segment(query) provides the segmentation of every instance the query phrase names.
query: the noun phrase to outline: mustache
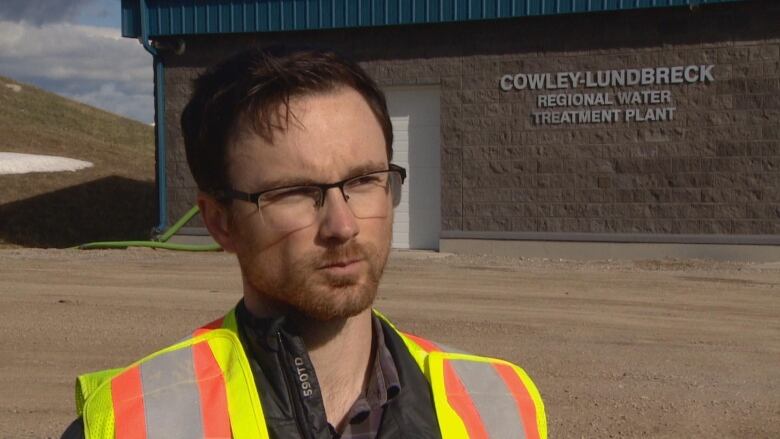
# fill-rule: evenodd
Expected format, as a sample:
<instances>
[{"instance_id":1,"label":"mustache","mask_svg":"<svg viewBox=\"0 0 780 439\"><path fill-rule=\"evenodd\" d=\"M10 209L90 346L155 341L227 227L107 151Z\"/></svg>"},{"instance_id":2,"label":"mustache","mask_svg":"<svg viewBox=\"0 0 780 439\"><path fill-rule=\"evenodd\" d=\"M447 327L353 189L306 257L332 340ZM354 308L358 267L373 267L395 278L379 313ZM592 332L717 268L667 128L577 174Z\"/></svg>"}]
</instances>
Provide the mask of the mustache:
<instances>
[{"instance_id":1,"label":"mustache","mask_svg":"<svg viewBox=\"0 0 780 439\"><path fill-rule=\"evenodd\" d=\"M326 248L321 254L307 256L306 261L306 265L316 268L337 264L349 261L362 260L368 260L377 250L375 245L370 243L363 244L355 242L350 243L335 247Z\"/></svg>"}]
</instances>

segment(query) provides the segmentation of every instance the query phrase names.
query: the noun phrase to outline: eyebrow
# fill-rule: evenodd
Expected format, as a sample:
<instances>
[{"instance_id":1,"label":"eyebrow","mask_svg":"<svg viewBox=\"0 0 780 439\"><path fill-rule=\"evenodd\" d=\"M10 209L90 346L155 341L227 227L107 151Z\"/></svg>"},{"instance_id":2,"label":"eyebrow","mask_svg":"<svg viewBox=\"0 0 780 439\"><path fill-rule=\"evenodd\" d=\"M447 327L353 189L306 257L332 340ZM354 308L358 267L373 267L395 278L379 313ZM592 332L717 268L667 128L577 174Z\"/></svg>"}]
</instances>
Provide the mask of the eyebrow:
<instances>
[{"instance_id":1,"label":"eyebrow","mask_svg":"<svg viewBox=\"0 0 780 439\"><path fill-rule=\"evenodd\" d=\"M276 188L280 188L296 186L302 186L324 184L328 184L306 177L290 177L277 179L263 185L268 188L263 190L271 190ZM368 173L387 170L389 165L379 162L367 162L351 167L344 180L363 175Z\"/></svg>"}]
</instances>

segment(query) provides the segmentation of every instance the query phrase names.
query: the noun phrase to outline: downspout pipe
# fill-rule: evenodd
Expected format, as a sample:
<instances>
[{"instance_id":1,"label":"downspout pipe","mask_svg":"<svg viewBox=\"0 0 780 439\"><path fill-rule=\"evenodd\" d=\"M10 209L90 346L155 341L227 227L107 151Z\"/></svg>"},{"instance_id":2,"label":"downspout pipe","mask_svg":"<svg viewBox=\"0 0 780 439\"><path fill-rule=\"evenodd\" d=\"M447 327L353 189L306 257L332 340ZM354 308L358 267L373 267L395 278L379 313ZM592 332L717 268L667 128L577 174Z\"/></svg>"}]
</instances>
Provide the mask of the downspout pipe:
<instances>
[{"instance_id":1,"label":"downspout pipe","mask_svg":"<svg viewBox=\"0 0 780 439\"><path fill-rule=\"evenodd\" d=\"M140 41L146 51L153 55L155 92L154 96L155 104L155 129L156 151L156 176L157 190L158 222L153 231L154 236L158 236L166 229L168 220L167 215L167 193L166 170L165 113L164 98L164 67L160 52L150 43L149 34L148 10L146 0L139 0L141 37Z\"/></svg>"}]
</instances>

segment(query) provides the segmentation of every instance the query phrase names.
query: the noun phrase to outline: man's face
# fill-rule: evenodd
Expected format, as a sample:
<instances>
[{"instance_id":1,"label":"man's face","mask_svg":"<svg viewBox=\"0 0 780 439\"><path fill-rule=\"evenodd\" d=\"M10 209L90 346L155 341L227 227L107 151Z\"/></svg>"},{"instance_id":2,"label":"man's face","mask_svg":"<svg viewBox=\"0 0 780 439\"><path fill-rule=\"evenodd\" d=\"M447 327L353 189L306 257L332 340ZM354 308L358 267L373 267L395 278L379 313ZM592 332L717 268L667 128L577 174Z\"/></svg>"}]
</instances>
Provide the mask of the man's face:
<instances>
[{"instance_id":1,"label":"man's face","mask_svg":"<svg viewBox=\"0 0 780 439\"><path fill-rule=\"evenodd\" d=\"M230 236L241 266L248 294L284 312L294 311L317 320L327 320L355 315L372 305L389 251L392 233L392 200L387 196L387 216L362 219L356 218L338 188L326 191L324 203L312 225L295 230L269 229L256 205L235 200L230 207ZM242 135L228 152L229 173L233 187L239 191L254 192L295 184L330 183L372 171L387 169L388 164L384 138L380 125L362 96L351 88L340 88L334 91L292 99L290 103L291 116L286 130L276 130L272 145L253 134Z\"/></svg>"}]
</instances>

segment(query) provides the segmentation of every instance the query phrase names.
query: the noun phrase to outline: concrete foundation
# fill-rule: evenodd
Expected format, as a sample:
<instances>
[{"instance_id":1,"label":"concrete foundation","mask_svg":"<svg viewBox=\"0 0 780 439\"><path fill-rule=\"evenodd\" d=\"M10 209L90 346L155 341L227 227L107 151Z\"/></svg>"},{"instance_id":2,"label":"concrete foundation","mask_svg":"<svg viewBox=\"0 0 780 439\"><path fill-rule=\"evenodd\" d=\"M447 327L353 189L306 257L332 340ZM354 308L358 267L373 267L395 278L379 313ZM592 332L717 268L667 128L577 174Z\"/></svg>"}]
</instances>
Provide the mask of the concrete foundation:
<instances>
[{"instance_id":1,"label":"concrete foundation","mask_svg":"<svg viewBox=\"0 0 780 439\"><path fill-rule=\"evenodd\" d=\"M440 251L445 252L465 254L485 254L515 257L536 257L556 259L591 260L623 259L628 260L658 259L669 258L706 259L724 261L763 262L780 262L780 246L772 245L703 244L661 243L584 242L558 241L535 241L468 239L440 239Z\"/></svg>"}]
</instances>

